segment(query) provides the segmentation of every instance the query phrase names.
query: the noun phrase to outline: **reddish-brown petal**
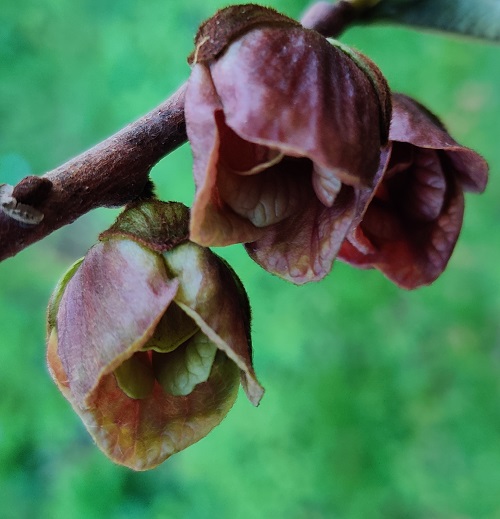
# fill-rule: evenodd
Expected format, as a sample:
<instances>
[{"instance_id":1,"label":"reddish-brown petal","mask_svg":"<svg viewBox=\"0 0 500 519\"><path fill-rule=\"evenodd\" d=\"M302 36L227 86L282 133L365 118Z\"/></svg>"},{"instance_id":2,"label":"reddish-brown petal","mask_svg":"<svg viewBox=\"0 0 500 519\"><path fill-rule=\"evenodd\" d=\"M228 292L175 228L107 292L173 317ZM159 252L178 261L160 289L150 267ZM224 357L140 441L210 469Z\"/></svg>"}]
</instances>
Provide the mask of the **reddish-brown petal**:
<instances>
[{"instance_id":1,"label":"reddish-brown petal","mask_svg":"<svg viewBox=\"0 0 500 519\"><path fill-rule=\"evenodd\" d=\"M380 127L380 102L372 82L351 58L314 31L291 27L278 29L269 28L257 29L232 43L223 56L211 65L212 78L229 127L245 140L277 149L286 155L308 157L323 168L335 171L341 181L354 186L370 185L377 170L381 140Z\"/></svg>"},{"instance_id":2,"label":"reddish-brown petal","mask_svg":"<svg viewBox=\"0 0 500 519\"><path fill-rule=\"evenodd\" d=\"M361 269L370 269L374 267L373 263L376 256L377 250L368 238L364 234L360 226L358 226L346 237L338 253L338 258L343 261L351 265Z\"/></svg>"},{"instance_id":3,"label":"reddish-brown petal","mask_svg":"<svg viewBox=\"0 0 500 519\"><path fill-rule=\"evenodd\" d=\"M446 182L438 152L422 148L415 156L414 163L404 171L383 182L389 194L395 205L404 217L413 221L431 221L437 218L441 213L445 199L446 191ZM397 149L399 143L394 143L393 149Z\"/></svg>"},{"instance_id":4,"label":"reddish-brown petal","mask_svg":"<svg viewBox=\"0 0 500 519\"><path fill-rule=\"evenodd\" d=\"M264 171L281 161L283 157L283 154L266 146L253 143L245 140L240 137L225 124L225 118L222 112L218 111L215 116L220 136L219 163L218 165L221 170L240 176L245 176L254 175Z\"/></svg>"},{"instance_id":5,"label":"reddish-brown petal","mask_svg":"<svg viewBox=\"0 0 500 519\"><path fill-rule=\"evenodd\" d=\"M235 401L239 385L238 367L221 352L218 353L208 380L197 385L188 396L175 396L165 393L156 381L151 395L143 399L131 399L119 388L113 374L104 375L86 403L83 404L76 400L70 390L65 371L57 353L57 332L53 329L48 342L48 360L50 372L63 394L70 402L101 450L115 462L136 470L145 470L153 468L175 453L180 451L204 437L223 419Z\"/></svg>"},{"instance_id":6,"label":"reddish-brown petal","mask_svg":"<svg viewBox=\"0 0 500 519\"><path fill-rule=\"evenodd\" d=\"M318 201L309 185L310 195L307 202L300 211L279 224L269 227L265 236L257 241L245 245L250 256L266 270L296 284L301 284L322 279L330 270L338 251L358 212L358 192L347 186L343 187L332 207L326 207Z\"/></svg>"},{"instance_id":7,"label":"reddish-brown petal","mask_svg":"<svg viewBox=\"0 0 500 519\"><path fill-rule=\"evenodd\" d=\"M135 351L139 350L152 334L158 322L177 292L178 281L168 278L162 256L147 250L131 240L111 240L97 243L89 252L83 262L66 286L57 314L58 354L67 377L73 398L83 406L101 378L112 371Z\"/></svg>"},{"instance_id":8,"label":"reddish-brown petal","mask_svg":"<svg viewBox=\"0 0 500 519\"><path fill-rule=\"evenodd\" d=\"M374 188L361 188L355 189L344 185L336 195L331 206L317 199L319 190L303 181L302 188L305 201L300 210L284 221L268 228L265 237L245 246L250 256L266 270L296 284L300 284L321 279L330 272L334 260L341 246L348 238L348 232L361 221L365 210L373 196ZM375 185L379 184L386 166L390 148L385 146L381 151L380 164L374 181Z\"/></svg>"},{"instance_id":9,"label":"reddish-brown petal","mask_svg":"<svg viewBox=\"0 0 500 519\"><path fill-rule=\"evenodd\" d=\"M362 223L344 244L338 257L358 267L375 267L402 288L411 289L432 283L445 269L457 241L462 224L464 204L461 187L456 179L447 178L447 195L440 215L433 221L417 221L406 218L396 209L375 198L367 209Z\"/></svg>"},{"instance_id":10,"label":"reddish-brown petal","mask_svg":"<svg viewBox=\"0 0 500 519\"><path fill-rule=\"evenodd\" d=\"M481 192L485 189L488 178L488 166L485 160L478 154L472 150L458 144L448 133L440 121L424 107L412 99L402 94L393 94L393 116L390 131L390 140L409 143L416 147L442 150L442 160L448 162L448 171L453 171L465 191Z\"/></svg>"},{"instance_id":11,"label":"reddish-brown petal","mask_svg":"<svg viewBox=\"0 0 500 519\"><path fill-rule=\"evenodd\" d=\"M296 212L300 212L306 198L305 194L311 182L311 175L312 163L307 159L299 159L288 157L282 157L276 164L270 165L265 172L250 175L236 174L221 162L218 180L218 190L221 200L236 214L244 218L257 228L263 228L278 223ZM227 133L231 132L227 128Z\"/></svg>"},{"instance_id":12,"label":"reddish-brown petal","mask_svg":"<svg viewBox=\"0 0 500 519\"><path fill-rule=\"evenodd\" d=\"M218 187L218 171L220 136L220 127L224 125L220 102L216 93L207 67L198 63L193 68L189 81L185 106L188 134L194 158L194 175L196 186L196 197L191 211L190 230L190 239L202 245L218 245L222 246L240 242L253 241L262 235L262 231L257 228L246 219L230 209L220 197ZM247 157L248 153L243 152L242 156ZM247 163L243 162L242 167L247 167Z\"/></svg>"},{"instance_id":13,"label":"reddish-brown petal","mask_svg":"<svg viewBox=\"0 0 500 519\"><path fill-rule=\"evenodd\" d=\"M351 232L341 249L339 258L361 268L376 267L397 284L408 289L432 283L444 270L458 238L462 224L464 204L462 190L482 191L487 183L487 164L477 153L456 143L446 131L441 122L425 108L407 96L396 93L393 97L393 115L390 133L392 153L385 171L360 224Z\"/></svg>"}]
</instances>

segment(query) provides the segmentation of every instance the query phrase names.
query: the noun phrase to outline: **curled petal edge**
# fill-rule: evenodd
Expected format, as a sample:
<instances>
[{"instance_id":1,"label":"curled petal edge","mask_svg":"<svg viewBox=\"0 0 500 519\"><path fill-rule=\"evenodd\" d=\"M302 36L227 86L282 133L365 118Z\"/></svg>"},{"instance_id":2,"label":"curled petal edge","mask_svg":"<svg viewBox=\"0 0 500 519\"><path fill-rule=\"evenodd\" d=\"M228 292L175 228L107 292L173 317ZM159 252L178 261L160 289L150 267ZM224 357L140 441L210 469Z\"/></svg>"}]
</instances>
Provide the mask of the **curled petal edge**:
<instances>
[{"instance_id":1,"label":"curled petal edge","mask_svg":"<svg viewBox=\"0 0 500 519\"><path fill-rule=\"evenodd\" d=\"M249 400L254 406L258 406L264 393L264 389L256 379L254 371L247 364L242 357L237 354L201 317L198 313L182 302L175 301L197 324L205 335L238 366L242 373L242 385Z\"/></svg>"}]
</instances>

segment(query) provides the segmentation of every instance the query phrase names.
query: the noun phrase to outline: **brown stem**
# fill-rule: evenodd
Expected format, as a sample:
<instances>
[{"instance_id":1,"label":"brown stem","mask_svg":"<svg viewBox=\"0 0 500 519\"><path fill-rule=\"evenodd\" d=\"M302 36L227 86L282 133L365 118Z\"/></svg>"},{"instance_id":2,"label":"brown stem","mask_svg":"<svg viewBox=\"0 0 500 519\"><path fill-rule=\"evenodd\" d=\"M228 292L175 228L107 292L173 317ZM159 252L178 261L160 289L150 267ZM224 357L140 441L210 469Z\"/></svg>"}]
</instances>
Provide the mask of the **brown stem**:
<instances>
[{"instance_id":1,"label":"brown stem","mask_svg":"<svg viewBox=\"0 0 500 519\"><path fill-rule=\"evenodd\" d=\"M307 28L313 29L320 33L326 37L338 37L358 16L358 9L355 8L352 3L346 0L341 0L335 3L324 1L317 2L310 7L303 16L300 23Z\"/></svg>"},{"instance_id":2,"label":"brown stem","mask_svg":"<svg viewBox=\"0 0 500 519\"><path fill-rule=\"evenodd\" d=\"M186 85L184 84L169 99L147 114L104 141L42 177L25 177L14 189L12 195L19 203L28 204L45 215L38 225L29 225L21 223L0 210L0 260L10 257L59 228L70 223L87 212L98 207L123 205L140 195L147 182L149 173L154 164L186 141L184 114L184 100Z\"/></svg>"},{"instance_id":3,"label":"brown stem","mask_svg":"<svg viewBox=\"0 0 500 519\"><path fill-rule=\"evenodd\" d=\"M138 120L96 146L41 177L30 176L23 179L13 188L2 189L0 183L0 261L10 257L59 228L72 222L92 209L103 206L121 206L140 196L147 183L150 170L159 160L185 142L187 138L184 117L184 102L186 83L165 102ZM327 37L337 36L355 19L355 10L349 1L341 0L336 3L318 2L307 11L301 21L304 26L316 30ZM43 214L43 221L29 225L29 212L32 208L36 217L33 221L39 221L38 215Z\"/></svg>"}]
</instances>

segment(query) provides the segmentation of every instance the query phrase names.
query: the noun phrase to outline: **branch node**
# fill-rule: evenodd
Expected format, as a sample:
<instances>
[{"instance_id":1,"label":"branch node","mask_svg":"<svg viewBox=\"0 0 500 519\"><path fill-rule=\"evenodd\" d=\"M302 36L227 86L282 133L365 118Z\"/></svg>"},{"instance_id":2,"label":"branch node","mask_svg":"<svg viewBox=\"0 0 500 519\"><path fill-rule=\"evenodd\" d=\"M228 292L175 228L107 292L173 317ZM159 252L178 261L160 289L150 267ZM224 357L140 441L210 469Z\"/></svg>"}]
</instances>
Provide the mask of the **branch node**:
<instances>
[{"instance_id":1,"label":"branch node","mask_svg":"<svg viewBox=\"0 0 500 519\"><path fill-rule=\"evenodd\" d=\"M38 206L42 204L52 189L52 182L46 178L32 175L24 178L13 188L12 197L16 199L18 203L20 203L34 206Z\"/></svg>"}]
</instances>

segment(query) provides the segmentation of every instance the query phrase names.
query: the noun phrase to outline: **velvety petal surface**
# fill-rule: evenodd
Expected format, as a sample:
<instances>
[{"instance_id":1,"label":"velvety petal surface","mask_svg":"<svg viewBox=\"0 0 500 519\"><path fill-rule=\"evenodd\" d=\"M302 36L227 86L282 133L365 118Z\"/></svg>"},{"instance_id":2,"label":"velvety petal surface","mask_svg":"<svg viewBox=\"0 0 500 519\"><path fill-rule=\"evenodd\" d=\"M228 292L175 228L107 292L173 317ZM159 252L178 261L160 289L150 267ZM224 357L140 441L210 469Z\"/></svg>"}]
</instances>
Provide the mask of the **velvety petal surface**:
<instances>
[{"instance_id":1,"label":"velvety petal surface","mask_svg":"<svg viewBox=\"0 0 500 519\"><path fill-rule=\"evenodd\" d=\"M350 56L315 32L298 27L292 27L285 29L262 28L254 30L231 44L223 56L212 64L210 69L215 89L220 99L227 125L245 140L277 149L286 155L307 157L326 169L335 170L339 180L352 186L370 185L377 170L381 141L380 100L371 81Z\"/></svg>"},{"instance_id":2,"label":"velvety petal surface","mask_svg":"<svg viewBox=\"0 0 500 519\"><path fill-rule=\"evenodd\" d=\"M162 256L147 250L131 240L110 240L97 243L89 252L81 265L67 284L59 305L57 316L58 342L58 354L67 377L72 396L80 405L84 405L102 377L113 370L135 351L139 350L152 334L158 322L177 292L178 281L168 278Z\"/></svg>"},{"instance_id":3,"label":"velvety petal surface","mask_svg":"<svg viewBox=\"0 0 500 519\"><path fill-rule=\"evenodd\" d=\"M488 178L488 164L481 156L469 148L459 145L448 133L440 121L424 107L408 96L395 93L392 98L393 114L390 130L390 140L397 142L408 143L420 148L428 148L442 151L443 160L449 163L448 167L452 170L465 191L481 192L485 189Z\"/></svg>"}]
</instances>

